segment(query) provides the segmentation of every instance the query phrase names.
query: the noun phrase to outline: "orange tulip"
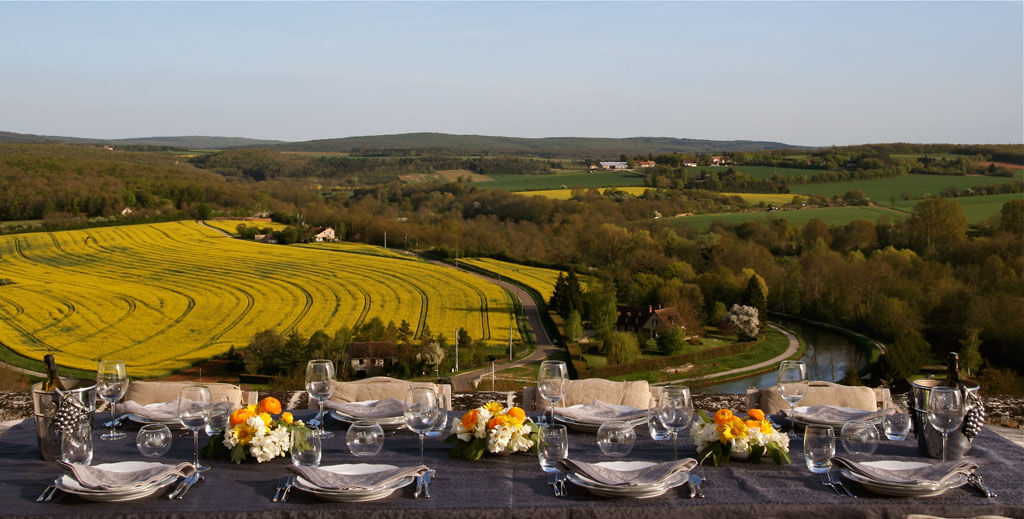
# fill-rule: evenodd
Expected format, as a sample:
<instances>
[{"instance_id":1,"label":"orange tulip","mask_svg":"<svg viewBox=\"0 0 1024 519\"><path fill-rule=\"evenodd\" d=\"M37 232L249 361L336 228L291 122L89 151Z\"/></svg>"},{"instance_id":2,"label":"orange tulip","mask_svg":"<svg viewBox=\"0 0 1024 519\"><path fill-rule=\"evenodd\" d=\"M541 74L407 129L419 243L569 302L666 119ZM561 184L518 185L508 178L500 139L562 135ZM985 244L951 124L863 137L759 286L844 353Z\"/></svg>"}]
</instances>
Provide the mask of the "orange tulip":
<instances>
[{"instance_id":1,"label":"orange tulip","mask_svg":"<svg viewBox=\"0 0 1024 519\"><path fill-rule=\"evenodd\" d=\"M746 420L745 423L748 429L760 430L761 424L761 422L757 420Z\"/></svg>"},{"instance_id":2,"label":"orange tulip","mask_svg":"<svg viewBox=\"0 0 1024 519\"><path fill-rule=\"evenodd\" d=\"M752 409L748 410L747 414L751 419L759 421L765 420L765 414L762 410L758 409Z\"/></svg>"},{"instance_id":3,"label":"orange tulip","mask_svg":"<svg viewBox=\"0 0 1024 519\"><path fill-rule=\"evenodd\" d=\"M231 413L230 418L230 422L231 426L235 426L239 424L245 423L249 418L255 415L252 411L247 408L238 409Z\"/></svg>"},{"instance_id":4,"label":"orange tulip","mask_svg":"<svg viewBox=\"0 0 1024 519\"><path fill-rule=\"evenodd\" d=\"M462 424L465 429L469 430L473 430L477 421L479 412L476 408L465 413L462 418Z\"/></svg>"},{"instance_id":5,"label":"orange tulip","mask_svg":"<svg viewBox=\"0 0 1024 519\"><path fill-rule=\"evenodd\" d=\"M727 409L721 409L715 413L714 418L714 422L719 425L723 425L727 424L732 420L733 416L732 412Z\"/></svg>"},{"instance_id":6,"label":"orange tulip","mask_svg":"<svg viewBox=\"0 0 1024 519\"><path fill-rule=\"evenodd\" d=\"M282 405L280 401L273 397L266 397L259 402L258 412L263 413L278 414L282 412Z\"/></svg>"},{"instance_id":7,"label":"orange tulip","mask_svg":"<svg viewBox=\"0 0 1024 519\"><path fill-rule=\"evenodd\" d=\"M496 415L488 422L488 428L493 429L500 425L506 425L507 420L505 415Z\"/></svg>"},{"instance_id":8,"label":"orange tulip","mask_svg":"<svg viewBox=\"0 0 1024 519\"><path fill-rule=\"evenodd\" d=\"M526 415L525 411L521 408L517 407L512 407L507 411L507 415L515 417L521 420L525 420Z\"/></svg>"}]
</instances>

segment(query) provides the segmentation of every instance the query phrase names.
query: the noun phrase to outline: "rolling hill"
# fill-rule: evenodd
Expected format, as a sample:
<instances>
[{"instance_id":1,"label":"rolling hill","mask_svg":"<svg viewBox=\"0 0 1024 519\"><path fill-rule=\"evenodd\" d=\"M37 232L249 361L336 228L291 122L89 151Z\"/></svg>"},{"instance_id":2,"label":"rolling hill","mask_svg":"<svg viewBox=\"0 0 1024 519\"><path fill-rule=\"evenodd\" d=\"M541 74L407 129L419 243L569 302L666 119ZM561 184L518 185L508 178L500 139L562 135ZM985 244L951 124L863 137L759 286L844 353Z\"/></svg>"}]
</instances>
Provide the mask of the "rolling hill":
<instances>
[{"instance_id":1,"label":"rolling hill","mask_svg":"<svg viewBox=\"0 0 1024 519\"><path fill-rule=\"evenodd\" d=\"M0 131L0 142L25 143L59 143L96 145L105 144L113 146L127 146L131 145L168 147L192 149L219 149L237 147L274 145L284 142L277 140L266 140L237 137L202 136L183 136L149 137L118 139L106 139L37 135Z\"/></svg>"},{"instance_id":2,"label":"rolling hill","mask_svg":"<svg viewBox=\"0 0 1024 519\"><path fill-rule=\"evenodd\" d=\"M621 152L629 156L668 153L705 153L735 151L753 151L792 148L798 147L778 142L736 140L726 141L659 137L603 138L566 137L530 138L434 133L407 133L401 134L325 139L277 144L271 148L282 151L329 152L343 152L355 154L393 153L411 151L463 155L502 154L527 155L550 157L617 157Z\"/></svg>"}]
</instances>

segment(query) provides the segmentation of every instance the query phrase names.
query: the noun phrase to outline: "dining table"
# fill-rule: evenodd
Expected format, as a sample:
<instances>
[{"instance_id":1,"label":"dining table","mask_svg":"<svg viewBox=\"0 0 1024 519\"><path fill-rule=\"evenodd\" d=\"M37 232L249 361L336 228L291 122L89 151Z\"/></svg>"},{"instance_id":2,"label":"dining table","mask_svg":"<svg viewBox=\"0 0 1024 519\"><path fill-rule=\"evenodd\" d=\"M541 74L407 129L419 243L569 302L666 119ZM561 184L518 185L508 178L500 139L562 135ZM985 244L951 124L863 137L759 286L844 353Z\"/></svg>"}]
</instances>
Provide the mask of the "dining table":
<instances>
[{"instance_id":1,"label":"dining table","mask_svg":"<svg viewBox=\"0 0 1024 519\"><path fill-rule=\"evenodd\" d=\"M167 500L165 491L143 499L124 502L93 502L59 491L51 502L36 502L37 496L62 471L56 462L40 460L34 423L30 418L0 434L0 518L104 518L108 517L241 519L246 518L463 518L660 518L813 517L817 519L899 517L915 514L960 518L987 515L1024 518L1024 449L986 429L977 436L967 456L979 465L978 472L997 497L985 497L973 487L962 486L932 497L893 497L875 494L853 482L846 483L856 497L841 495L823 484L820 476L806 469L799 435L790 436L790 464L778 465L766 458L757 463L734 460L716 467L706 462L692 471L701 477L703 497L691 498L687 484L671 489L662 495L645 499L600 497L570 483L566 496L556 497L534 454L488 455L474 462L449 456L451 445L439 439L426 439L425 464L436 471L430 485L430 497L415 498L412 484L381 500L357 503L327 502L295 488L285 502L272 502L278 484L289 474L290 458L280 457L266 463L246 462L237 465L226 459L207 460L212 468L181 500ZM404 429L387 435L379 455L356 458L346 447L343 424L329 419L325 425L337 434L323 442L322 465L367 463L412 466L419 464L419 439L414 433ZM192 432L176 432L171 450L161 457L143 458L135 444L138 424L125 424L126 440L99 440L105 418L95 417L94 464L123 461L161 461L169 464L192 460ZM569 458L582 461L672 461L672 441L652 441L645 425L638 425L635 447L623 458L602 455L593 433L569 432ZM861 456L861 460L907 460L936 462L919 454L916 440L888 441L883 437L873 455ZM679 457L696 457L695 445L685 431L679 438ZM295 412L299 418L311 416L304 410ZM462 411L452 411L452 418L461 417Z\"/></svg>"}]
</instances>

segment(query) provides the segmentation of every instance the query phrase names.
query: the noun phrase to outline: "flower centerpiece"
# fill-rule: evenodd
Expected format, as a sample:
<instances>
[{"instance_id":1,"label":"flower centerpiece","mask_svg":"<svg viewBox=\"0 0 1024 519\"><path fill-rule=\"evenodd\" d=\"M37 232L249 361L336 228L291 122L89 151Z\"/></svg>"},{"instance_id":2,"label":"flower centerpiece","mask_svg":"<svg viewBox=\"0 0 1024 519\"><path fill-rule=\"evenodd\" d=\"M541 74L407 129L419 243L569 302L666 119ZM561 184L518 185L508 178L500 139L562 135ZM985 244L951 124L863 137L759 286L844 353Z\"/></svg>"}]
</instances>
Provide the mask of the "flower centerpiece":
<instances>
[{"instance_id":1,"label":"flower centerpiece","mask_svg":"<svg viewBox=\"0 0 1024 519\"><path fill-rule=\"evenodd\" d=\"M538 440L539 431L535 423L527 417L524 410L518 407L507 408L495 401L490 401L484 405L466 412L461 418L453 423L450 436L444 441L455 444L450 453L454 457L470 460L479 460L486 451L495 454L509 454L534 450Z\"/></svg>"},{"instance_id":2,"label":"flower centerpiece","mask_svg":"<svg viewBox=\"0 0 1024 519\"><path fill-rule=\"evenodd\" d=\"M258 405L251 405L232 411L229 422L230 427L211 437L210 441L203 451L204 457L217 457L229 452L232 462L240 463L249 458L261 463L289 453L293 437L292 432L301 432L294 436L296 442L305 443L310 431L301 420L295 420L291 412L283 412L280 401L272 397L266 397L260 401Z\"/></svg>"},{"instance_id":3,"label":"flower centerpiece","mask_svg":"<svg viewBox=\"0 0 1024 519\"><path fill-rule=\"evenodd\" d=\"M720 409L711 418L703 411L698 411L699 420L692 426L690 432L698 451L697 460L702 462L710 457L715 466L728 462L730 458L743 459L756 463L767 453L777 464L791 463L788 453L789 447L789 437L775 429L762 410L754 409L747 411L747 418L743 419L735 415L728 409Z\"/></svg>"}]
</instances>

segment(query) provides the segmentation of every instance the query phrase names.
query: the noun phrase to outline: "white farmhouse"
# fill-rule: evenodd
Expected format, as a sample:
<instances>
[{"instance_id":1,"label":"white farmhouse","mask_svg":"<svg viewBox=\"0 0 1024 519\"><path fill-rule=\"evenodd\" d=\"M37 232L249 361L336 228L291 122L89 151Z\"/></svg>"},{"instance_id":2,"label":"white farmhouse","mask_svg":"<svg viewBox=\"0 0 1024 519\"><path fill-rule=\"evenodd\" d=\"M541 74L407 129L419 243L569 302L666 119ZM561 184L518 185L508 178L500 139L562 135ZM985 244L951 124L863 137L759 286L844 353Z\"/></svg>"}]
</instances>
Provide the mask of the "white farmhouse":
<instances>
[{"instance_id":1,"label":"white farmhouse","mask_svg":"<svg viewBox=\"0 0 1024 519\"><path fill-rule=\"evenodd\" d=\"M325 227L327 228L317 229L316 233L313 238L315 242L336 241L336 237L334 228L329 227Z\"/></svg>"}]
</instances>

